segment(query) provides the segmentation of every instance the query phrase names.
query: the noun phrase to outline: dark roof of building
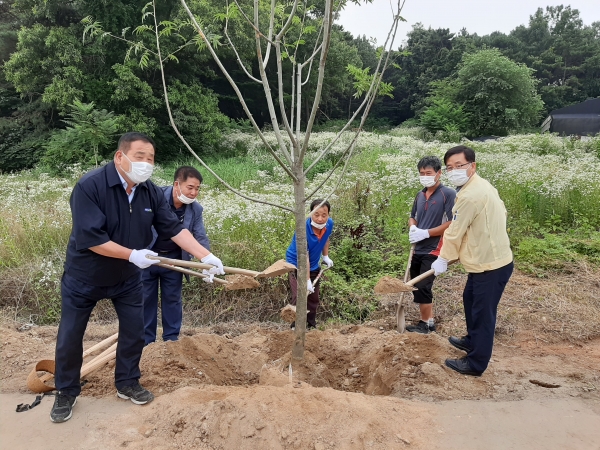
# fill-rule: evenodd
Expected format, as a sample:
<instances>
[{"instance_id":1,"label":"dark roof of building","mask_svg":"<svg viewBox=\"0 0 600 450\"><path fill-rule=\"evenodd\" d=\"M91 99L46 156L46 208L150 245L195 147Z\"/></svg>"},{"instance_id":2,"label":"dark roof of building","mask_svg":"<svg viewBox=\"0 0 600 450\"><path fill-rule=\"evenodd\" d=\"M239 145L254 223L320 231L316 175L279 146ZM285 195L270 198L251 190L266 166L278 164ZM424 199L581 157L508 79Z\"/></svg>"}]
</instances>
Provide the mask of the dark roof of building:
<instances>
[{"instance_id":1,"label":"dark roof of building","mask_svg":"<svg viewBox=\"0 0 600 450\"><path fill-rule=\"evenodd\" d=\"M600 98L596 98L594 99L589 99L581 103L576 104L555 110L550 113L551 116L558 115L573 115L600 114Z\"/></svg>"}]
</instances>

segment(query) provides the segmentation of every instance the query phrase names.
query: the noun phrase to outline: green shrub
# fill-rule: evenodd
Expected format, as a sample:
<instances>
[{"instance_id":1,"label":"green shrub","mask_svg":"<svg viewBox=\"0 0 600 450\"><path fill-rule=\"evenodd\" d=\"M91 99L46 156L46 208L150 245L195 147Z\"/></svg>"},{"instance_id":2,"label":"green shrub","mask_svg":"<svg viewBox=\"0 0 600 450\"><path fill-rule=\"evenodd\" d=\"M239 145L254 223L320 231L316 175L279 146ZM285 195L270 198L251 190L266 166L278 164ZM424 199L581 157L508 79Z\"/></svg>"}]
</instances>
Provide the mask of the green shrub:
<instances>
[{"instance_id":1,"label":"green shrub","mask_svg":"<svg viewBox=\"0 0 600 450\"><path fill-rule=\"evenodd\" d=\"M96 110L93 102L86 104L76 99L70 106L70 111L63 121L69 126L65 129L54 133L46 145L46 153L41 162L54 174L63 174L67 167L74 164L82 164L83 166L98 165L113 147L118 127L118 122L113 113L105 110Z\"/></svg>"}]
</instances>

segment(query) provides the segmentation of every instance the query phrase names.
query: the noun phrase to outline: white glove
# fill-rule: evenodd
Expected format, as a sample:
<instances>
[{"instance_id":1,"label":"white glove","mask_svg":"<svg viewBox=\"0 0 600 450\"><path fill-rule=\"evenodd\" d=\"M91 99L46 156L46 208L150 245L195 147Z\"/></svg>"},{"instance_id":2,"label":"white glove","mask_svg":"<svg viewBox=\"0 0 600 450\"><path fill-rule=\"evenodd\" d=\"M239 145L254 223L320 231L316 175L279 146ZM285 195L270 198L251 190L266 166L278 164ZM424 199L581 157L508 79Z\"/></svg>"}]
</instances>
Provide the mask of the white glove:
<instances>
[{"instance_id":1,"label":"white glove","mask_svg":"<svg viewBox=\"0 0 600 450\"><path fill-rule=\"evenodd\" d=\"M412 226L409 232L409 242L412 243L416 243L430 237L428 230L424 229L421 229L415 226Z\"/></svg>"},{"instance_id":2,"label":"white glove","mask_svg":"<svg viewBox=\"0 0 600 450\"><path fill-rule=\"evenodd\" d=\"M437 276L447 271L448 264L448 260L444 259L445 258L438 257L432 264L431 268L434 269L434 275Z\"/></svg>"},{"instance_id":3,"label":"white glove","mask_svg":"<svg viewBox=\"0 0 600 450\"><path fill-rule=\"evenodd\" d=\"M314 288L310 279L308 280L307 281L307 289L309 294L310 294L314 293Z\"/></svg>"},{"instance_id":4,"label":"white glove","mask_svg":"<svg viewBox=\"0 0 600 450\"><path fill-rule=\"evenodd\" d=\"M143 249L141 250L133 250L129 257L129 261L137 266L142 269L148 268L149 267L160 262L159 260L154 260L146 258L147 255L154 256L158 256L156 253L147 249Z\"/></svg>"},{"instance_id":5,"label":"white glove","mask_svg":"<svg viewBox=\"0 0 600 450\"><path fill-rule=\"evenodd\" d=\"M214 278L214 274L209 272L209 270L203 269L202 274L207 276L205 277L203 277L202 280L207 283L211 283L212 285Z\"/></svg>"},{"instance_id":6,"label":"white glove","mask_svg":"<svg viewBox=\"0 0 600 450\"><path fill-rule=\"evenodd\" d=\"M324 255L322 259L323 259L323 261L327 266L329 268L333 267L334 264L332 260L326 255Z\"/></svg>"},{"instance_id":7,"label":"white glove","mask_svg":"<svg viewBox=\"0 0 600 450\"><path fill-rule=\"evenodd\" d=\"M209 274L222 275L226 274L223 267L222 261L213 254L209 253L208 255L201 259L201 262L204 263L213 265L214 267L208 270Z\"/></svg>"}]
</instances>

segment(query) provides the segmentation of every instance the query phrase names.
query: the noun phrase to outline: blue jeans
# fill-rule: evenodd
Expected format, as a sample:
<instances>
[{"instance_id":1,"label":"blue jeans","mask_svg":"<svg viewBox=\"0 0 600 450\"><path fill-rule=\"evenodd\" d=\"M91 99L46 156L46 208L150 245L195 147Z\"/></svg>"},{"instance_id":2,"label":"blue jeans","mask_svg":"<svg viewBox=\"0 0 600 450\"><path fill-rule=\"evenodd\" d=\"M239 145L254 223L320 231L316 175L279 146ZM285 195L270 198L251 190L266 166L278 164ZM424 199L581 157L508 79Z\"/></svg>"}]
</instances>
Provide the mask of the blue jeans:
<instances>
[{"instance_id":1,"label":"blue jeans","mask_svg":"<svg viewBox=\"0 0 600 450\"><path fill-rule=\"evenodd\" d=\"M160 285L163 334L163 341L174 340L178 340L182 324L183 313L182 308L182 282L183 274L166 268L154 266L150 266L142 271L144 307L145 339L145 345L156 341L157 329L158 303L158 293ZM181 252L179 251L177 258L181 258ZM168 256L167 257L173 258L176 256Z\"/></svg>"},{"instance_id":2,"label":"blue jeans","mask_svg":"<svg viewBox=\"0 0 600 450\"><path fill-rule=\"evenodd\" d=\"M480 273L469 273L467 282L463 294L463 301L467 330L466 342L468 347L472 349L467 355L467 359L472 369L477 372L483 373L487 367L492 355L498 305L504 289L512 274L514 266L512 262L501 268Z\"/></svg>"},{"instance_id":3,"label":"blue jeans","mask_svg":"<svg viewBox=\"0 0 600 450\"><path fill-rule=\"evenodd\" d=\"M85 284L64 272L61 283L62 309L56 347L55 383L57 390L76 397L81 393L80 374L83 359L83 338L90 315L98 301L107 298L112 300L119 320L119 332L115 371L115 384L118 389L136 384L140 377L139 363L144 345L144 329L141 278L136 276L114 286L101 287Z\"/></svg>"}]
</instances>

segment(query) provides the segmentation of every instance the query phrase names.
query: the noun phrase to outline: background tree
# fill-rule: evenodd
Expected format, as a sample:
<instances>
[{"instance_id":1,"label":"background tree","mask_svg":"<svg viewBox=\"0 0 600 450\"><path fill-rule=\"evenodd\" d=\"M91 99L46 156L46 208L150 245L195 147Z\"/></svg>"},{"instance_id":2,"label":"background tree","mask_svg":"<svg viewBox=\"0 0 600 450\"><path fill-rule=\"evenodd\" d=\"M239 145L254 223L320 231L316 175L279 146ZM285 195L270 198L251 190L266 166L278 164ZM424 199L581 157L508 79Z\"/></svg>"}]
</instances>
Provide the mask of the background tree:
<instances>
[{"instance_id":1,"label":"background tree","mask_svg":"<svg viewBox=\"0 0 600 450\"><path fill-rule=\"evenodd\" d=\"M532 74L533 70L514 62L502 55L498 49L486 49L464 56L456 75L436 84L432 93L432 102L439 109L442 104L461 106L468 118L468 134L472 136L493 135L506 135L510 132L525 130L538 124L544 104L536 90L536 81Z\"/></svg>"}]
</instances>

